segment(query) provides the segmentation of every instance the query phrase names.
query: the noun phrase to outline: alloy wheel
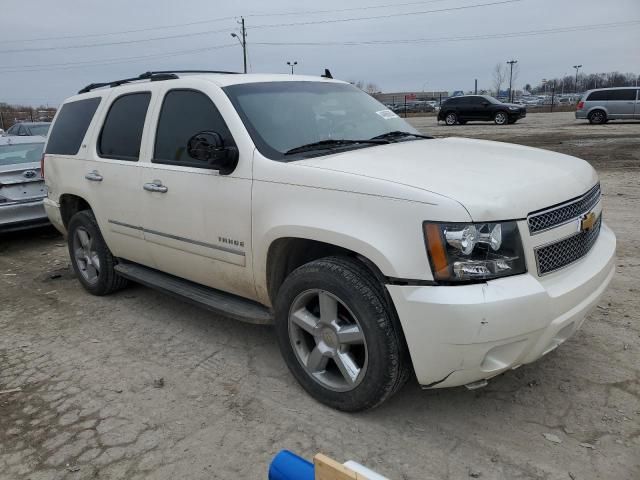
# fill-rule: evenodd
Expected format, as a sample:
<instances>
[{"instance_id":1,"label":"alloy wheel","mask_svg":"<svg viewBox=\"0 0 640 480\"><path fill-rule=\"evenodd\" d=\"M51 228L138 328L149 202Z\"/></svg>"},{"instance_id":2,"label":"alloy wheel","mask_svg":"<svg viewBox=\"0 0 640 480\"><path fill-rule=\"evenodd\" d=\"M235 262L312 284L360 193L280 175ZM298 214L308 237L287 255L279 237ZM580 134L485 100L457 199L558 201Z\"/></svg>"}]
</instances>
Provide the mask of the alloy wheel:
<instances>
[{"instance_id":1,"label":"alloy wheel","mask_svg":"<svg viewBox=\"0 0 640 480\"><path fill-rule=\"evenodd\" d=\"M100 260L94 245L94 239L85 227L78 227L75 231L73 241L73 245L74 259L79 272L89 284L95 284L98 280L100 272Z\"/></svg>"},{"instance_id":2,"label":"alloy wheel","mask_svg":"<svg viewBox=\"0 0 640 480\"><path fill-rule=\"evenodd\" d=\"M457 119L456 115L452 113L448 113L445 119L445 123L448 125L453 125L456 123Z\"/></svg>"},{"instance_id":3,"label":"alloy wheel","mask_svg":"<svg viewBox=\"0 0 640 480\"><path fill-rule=\"evenodd\" d=\"M336 296L324 290L312 289L300 293L294 300L290 309L288 323L289 337L294 353L308 375L323 387L335 391L343 392L352 390L358 386L366 374L368 359L366 340L359 321L347 306Z\"/></svg>"},{"instance_id":4,"label":"alloy wheel","mask_svg":"<svg viewBox=\"0 0 640 480\"><path fill-rule=\"evenodd\" d=\"M508 119L506 114L502 112L500 112L496 114L495 119L495 123L499 125L504 125L506 122L507 124Z\"/></svg>"}]
</instances>

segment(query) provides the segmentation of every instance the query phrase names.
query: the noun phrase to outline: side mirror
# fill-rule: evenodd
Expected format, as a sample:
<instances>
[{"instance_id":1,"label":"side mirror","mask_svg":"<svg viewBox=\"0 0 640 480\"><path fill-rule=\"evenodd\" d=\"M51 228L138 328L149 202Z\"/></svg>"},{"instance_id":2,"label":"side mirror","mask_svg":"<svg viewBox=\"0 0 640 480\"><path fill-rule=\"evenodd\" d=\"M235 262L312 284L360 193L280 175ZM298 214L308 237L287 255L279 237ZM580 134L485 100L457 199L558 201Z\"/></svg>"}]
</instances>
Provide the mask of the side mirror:
<instances>
[{"instance_id":1,"label":"side mirror","mask_svg":"<svg viewBox=\"0 0 640 480\"><path fill-rule=\"evenodd\" d=\"M206 161L212 169L220 170L220 174L225 175L231 173L236 167L238 160L238 149L234 146L225 146L222 136L216 132L212 131L201 131L190 138L187 147L187 151L190 157L200 161Z\"/></svg>"}]
</instances>

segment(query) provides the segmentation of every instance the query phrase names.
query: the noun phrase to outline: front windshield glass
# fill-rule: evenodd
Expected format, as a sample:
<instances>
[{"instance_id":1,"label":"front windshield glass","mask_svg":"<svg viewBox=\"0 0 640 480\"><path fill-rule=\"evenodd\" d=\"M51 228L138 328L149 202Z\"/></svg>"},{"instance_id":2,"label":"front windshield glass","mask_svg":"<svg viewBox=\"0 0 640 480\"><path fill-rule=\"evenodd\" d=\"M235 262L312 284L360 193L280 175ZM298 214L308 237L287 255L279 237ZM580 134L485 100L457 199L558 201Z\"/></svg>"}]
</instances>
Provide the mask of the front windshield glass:
<instances>
[{"instance_id":1,"label":"front windshield glass","mask_svg":"<svg viewBox=\"0 0 640 480\"><path fill-rule=\"evenodd\" d=\"M291 155L285 155L289 150L316 142L331 140L366 140L395 131L419 133L401 118L368 94L349 84L315 81L285 81L274 82L239 84L228 86L224 89L243 121L260 152L268 158L286 161L332 153L332 150L319 150ZM339 149L371 147L376 145L361 143L354 145L341 145Z\"/></svg>"},{"instance_id":2,"label":"front windshield glass","mask_svg":"<svg viewBox=\"0 0 640 480\"><path fill-rule=\"evenodd\" d=\"M0 166L35 162L39 162L41 159L43 151L44 143L16 143L18 144L0 145Z\"/></svg>"},{"instance_id":3,"label":"front windshield glass","mask_svg":"<svg viewBox=\"0 0 640 480\"><path fill-rule=\"evenodd\" d=\"M503 103L501 102L495 98L487 95L483 97L488 101L493 104L499 104Z\"/></svg>"}]
</instances>

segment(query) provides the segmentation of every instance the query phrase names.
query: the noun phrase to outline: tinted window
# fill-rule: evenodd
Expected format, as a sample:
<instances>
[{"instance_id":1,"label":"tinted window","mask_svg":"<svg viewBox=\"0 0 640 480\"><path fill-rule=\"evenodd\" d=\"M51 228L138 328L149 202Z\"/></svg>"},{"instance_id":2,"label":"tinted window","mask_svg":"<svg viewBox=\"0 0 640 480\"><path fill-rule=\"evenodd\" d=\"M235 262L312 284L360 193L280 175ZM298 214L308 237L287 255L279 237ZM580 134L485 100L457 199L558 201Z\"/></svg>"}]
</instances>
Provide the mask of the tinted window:
<instances>
[{"instance_id":1,"label":"tinted window","mask_svg":"<svg viewBox=\"0 0 640 480\"><path fill-rule=\"evenodd\" d=\"M18 134L18 130L19 126L18 125L14 125L7 130L7 134L10 135L16 135Z\"/></svg>"},{"instance_id":2,"label":"tinted window","mask_svg":"<svg viewBox=\"0 0 640 480\"><path fill-rule=\"evenodd\" d=\"M138 161L142 136L147 110L152 95L148 92L122 95L112 103L104 123L98 144L98 151L100 156L117 159Z\"/></svg>"},{"instance_id":3,"label":"tinted window","mask_svg":"<svg viewBox=\"0 0 640 480\"><path fill-rule=\"evenodd\" d=\"M211 131L216 132L222 136L225 145L233 145L234 143L230 133L220 113L208 96L200 92L191 90L172 90L167 93L164 99L157 128L154 157L153 162L203 167L208 166L207 162L190 157L187 152L187 145L190 138L201 131Z\"/></svg>"},{"instance_id":4,"label":"tinted window","mask_svg":"<svg viewBox=\"0 0 640 480\"><path fill-rule=\"evenodd\" d=\"M481 105L485 102L487 102L488 101L484 98L480 97L470 97L466 99L466 103L472 105Z\"/></svg>"},{"instance_id":5,"label":"tinted window","mask_svg":"<svg viewBox=\"0 0 640 480\"><path fill-rule=\"evenodd\" d=\"M610 91L604 90L600 90L602 91L596 91L591 93L587 99L587 101L604 101L608 100L608 98Z\"/></svg>"},{"instance_id":6,"label":"tinted window","mask_svg":"<svg viewBox=\"0 0 640 480\"><path fill-rule=\"evenodd\" d=\"M460 98L451 98L453 99L449 99L445 102L448 106L452 105L456 105L460 104L462 99Z\"/></svg>"},{"instance_id":7,"label":"tinted window","mask_svg":"<svg viewBox=\"0 0 640 480\"><path fill-rule=\"evenodd\" d=\"M46 149L46 154L72 155L76 155L79 149L90 123L101 100L101 97L97 97L64 104L52 129Z\"/></svg>"},{"instance_id":8,"label":"tinted window","mask_svg":"<svg viewBox=\"0 0 640 480\"><path fill-rule=\"evenodd\" d=\"M636 89L621 89L619 90L613 90L609 91L609 100L612 101L619 100L628 101L632 101L636 99Z\"/></svg>"}]
</instances>

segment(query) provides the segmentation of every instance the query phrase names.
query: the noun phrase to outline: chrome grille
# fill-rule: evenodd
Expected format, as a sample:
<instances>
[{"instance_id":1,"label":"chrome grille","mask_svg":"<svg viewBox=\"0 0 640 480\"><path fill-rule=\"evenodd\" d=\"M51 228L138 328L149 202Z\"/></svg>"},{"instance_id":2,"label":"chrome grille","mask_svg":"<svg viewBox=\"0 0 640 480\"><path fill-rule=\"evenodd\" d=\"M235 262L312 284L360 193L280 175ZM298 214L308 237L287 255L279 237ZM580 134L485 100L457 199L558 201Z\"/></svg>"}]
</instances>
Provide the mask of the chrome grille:
<instances>
[{"instance_id":1,"label":"chrome grille","mask_svg":"<svg viewBox=\"0 0 640 480\"><path fill-rule=\"evenodd\" d=\"M537 213L530 214L528 218L528 224L530 233L535 234L565 223L591 210L599 201L601 194L600 185L596 184L592 189L580 197L557 207Z\"/></svg>"},{"instance_id":2,"label":"chrome grille","mask_svg":"<svg viewBox=\"0 0 640 480\"><path fill-rule=\"evenodd\" d=\"M597 220L594 226L591 230L580 232L569 237L554 243L540 247L535 249L535 256L539 275L547 274L573 263L587 254L590 250L597 239L600 231L601 223L601 214Z\"/></svg>"}]
</instances>

